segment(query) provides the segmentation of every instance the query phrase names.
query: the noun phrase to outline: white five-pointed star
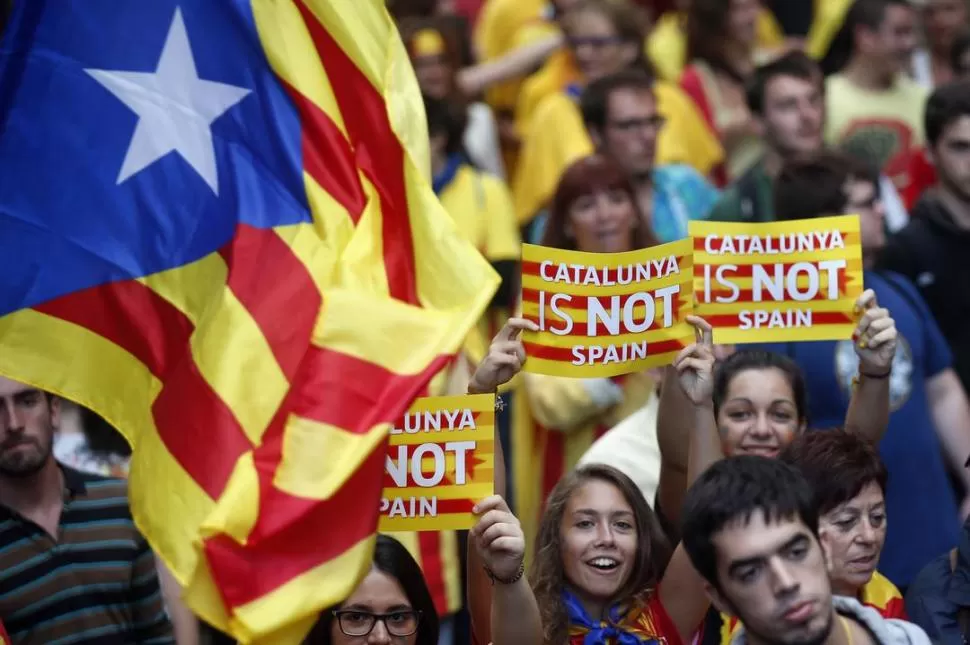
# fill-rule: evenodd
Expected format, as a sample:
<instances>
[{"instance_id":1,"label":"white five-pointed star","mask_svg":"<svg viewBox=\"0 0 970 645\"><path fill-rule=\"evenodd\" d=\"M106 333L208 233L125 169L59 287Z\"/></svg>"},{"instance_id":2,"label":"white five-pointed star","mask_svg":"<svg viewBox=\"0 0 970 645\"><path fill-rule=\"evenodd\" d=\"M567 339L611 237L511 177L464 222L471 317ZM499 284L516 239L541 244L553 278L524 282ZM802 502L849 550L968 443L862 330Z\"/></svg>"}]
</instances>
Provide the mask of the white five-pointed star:
<instances>
[{"instance_id":1,"label":"white five-pointed star","mask_svg":"<svg viewBox=\"0 0 970 645\"><path fill-rule=\"evenodd\" d=\"M86 69L88 73L137 114L139 118L117 180L119 184L172 151L177 152L203 179L218 196L218 184L216 161L210 124L251 92L246 88L199 79L181 12L177 7L155 73Z\"/></svg>"}]
</instances>

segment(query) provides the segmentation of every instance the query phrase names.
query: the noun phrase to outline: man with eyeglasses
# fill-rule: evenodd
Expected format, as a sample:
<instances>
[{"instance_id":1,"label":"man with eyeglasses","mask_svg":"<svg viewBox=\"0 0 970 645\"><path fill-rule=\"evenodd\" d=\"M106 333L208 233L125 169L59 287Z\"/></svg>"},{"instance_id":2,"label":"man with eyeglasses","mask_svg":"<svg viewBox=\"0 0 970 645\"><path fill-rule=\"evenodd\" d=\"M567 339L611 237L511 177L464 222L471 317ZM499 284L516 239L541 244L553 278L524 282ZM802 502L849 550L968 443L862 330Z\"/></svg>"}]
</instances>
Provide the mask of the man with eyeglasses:
<instances>
[{"instance_id":1,"label":"man with eyeglasses","mask_svg":"<svg viewBox=\"0 0 970 645\"><path fill-rule=\"evenodd\" d=\"M640 210L660 242L670 242L687 236L689 220L704 219L719 197L718 191L692 167L683 164L655 165L658 137L664 125L664 118L660 115L654 90L654 79L643 70L628 70L593 81L582 93L581 108L585 125L596 148L616 159L630 177L636 191Z\"/></svg>"}]
</instances>

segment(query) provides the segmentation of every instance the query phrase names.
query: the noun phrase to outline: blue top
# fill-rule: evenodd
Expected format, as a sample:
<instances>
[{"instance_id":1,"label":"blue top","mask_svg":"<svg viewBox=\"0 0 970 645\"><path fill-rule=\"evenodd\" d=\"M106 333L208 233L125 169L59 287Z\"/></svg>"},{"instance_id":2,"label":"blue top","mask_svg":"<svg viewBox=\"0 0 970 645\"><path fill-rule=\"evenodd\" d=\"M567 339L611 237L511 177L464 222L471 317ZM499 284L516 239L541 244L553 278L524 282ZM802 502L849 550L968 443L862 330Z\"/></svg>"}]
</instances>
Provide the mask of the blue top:
<instances>
[{"instance_id":1,"label":"blue top","mask_svg":"<svg viewBox=\"0 0 970 645\"><path fill-rule=\"evenodd\" d=\"M0 44L0 218L0 255L4 260L0 315L111 281L131 279L178 267L213 253L230 241L239 224L263 228L311 221L303 178L302 131L297 109L266 59L249 2L173 1L119 3L113 0L90 0L83 3L18 2Z\"/></svg>"},{"instance_id":2,"label":"blue top","mask_svg":"<svg viewBox=\"0 0 970 645\"><path fill-rule=\"evenodd\" d=\"M888 533L878 570L899 587L906 587L928 561L956 545L960 529L957 500L948 478L927 395L927 381L952 366L952 357L947 344L921 297L913 285L897 273L866 271L865 286L874 290L880 305L891 312L900 335L890 381L891 414L889 426L879 448L889 474L887 493ZM809 394L809 418L812 428L843 427L851 393L851 381L858 371L858 358L849 340L837 342L775 343L754 345L759 348L790 355L804 371Z\"/></svg>"}]
</instances>

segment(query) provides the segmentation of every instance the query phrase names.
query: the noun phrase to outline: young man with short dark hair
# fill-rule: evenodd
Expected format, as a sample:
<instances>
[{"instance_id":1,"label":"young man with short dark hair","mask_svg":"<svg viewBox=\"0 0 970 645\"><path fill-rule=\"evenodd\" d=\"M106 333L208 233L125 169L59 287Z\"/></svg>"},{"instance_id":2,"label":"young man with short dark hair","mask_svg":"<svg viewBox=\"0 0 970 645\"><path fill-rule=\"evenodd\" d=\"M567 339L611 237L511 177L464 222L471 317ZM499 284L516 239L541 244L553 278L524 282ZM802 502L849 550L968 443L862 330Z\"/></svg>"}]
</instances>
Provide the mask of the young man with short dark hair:
<instances>
[{"instance_id":1,"label":"young man with short dark hair","mask_svg":"<svg viewBox=\"0 0 970 645\"><path fill-rule=\"evenodd\" d=\"M917 13L907 0L856 0L847 14L843 28L848 54L846 64L826 80L826 106L827 118L825 138L829 145L841 147L871 162L892 180L898 190L903 191L909 186L913 158L922 148L923 139L920 124L927 91L908 76L913 54L917 46Z\"/></svg>"},{"instance_id":2,"label":"young man with short dark hair","mask_svg":"<svg viewBox=\"0 0 970 645\"><path fill-rule=\"evenodd\" d=\"M748 106L764 133L765 155L726 191L711 213L710 219L718 221L765 222L775 221L773 182L784 163L799 156L817 153L823 149L823 131L825 123L825 112L822 73L817 63L802 52L792 52L758 68L748 88L747 96ZM899 197L888 178L879 177L880 189L886 209L886 219L889 230L899 230L909 219Z\"/></svg>"},{"instance_id":3,"label":"young man with short dark hair","mask_svg":"<svg viewBox=\"0 0 970 645\"><path fill-rule=\"evenodd\" d=\"M939 185L923 197L914 209L914 216L909 225L889 240L881 258L882 266L905 276L915 283L933 314L954 354L956 370L965 389L970 390L970 318L970 262L970 81L959 81L936 89L927 103L924 122L928 154L936 169Z\"/></svg>"},{"instance_id":4,"label":"young man with short dark hair","mask_svg":"<svg viewBox=\"0 0 970 645\"><path fill-rule=\"evenodd\" d=\"M682 519L683 544L696 570L707 580L707 593L718 610L736 617L745 625L731 641L736 644L771 645L860 645L864 643L928 645L930 641L918 627L900 620L886 619L854 598L833 596L827 568L827 558L818 536L819 521L811 487L795 468L778 460L755 456L737 456L718 462L702 474L687 492Z\"/></svg>"},{"instance_id":5,"label":"young man with short dark hair","mask_svg":"<svg viewBox=\"0 0 970 645\"><path fill-rule=\"evenodd\" d=\"M27 385L0 377L0 614L15 643L142 643L156 645L174 644L172 626L164 607L153 553L135 525L129 511L125 481L83 474L57 463L52 454L53 436L59 421L60 399Z\"/></svg>"},{"instance_id":6,"label":"young man with short dark hair","mask_svg":"<svg viewBox=\"0 0 970 645\"><path fill-rule=\"evenodd\" d=\"M960 522L958 501L948 479L946 461L958 468L970 453L970 406L952 367L952 358L943 337L914 285L899 274L876 270L875 259L885 244L884 215L873 168L849 155L832 151L787 163L779 174L775 187L775 207L780 220L793 220L845 214L859 214L865 286L875 291L879 305L891 311L900 335L891 371L885 374L867 374L859 377L889 379L889 405L893 413L878 449L890 474L886 497L887 515L892 518L879 570L903 591L926 561L956 544ZM761 344L759 348L790 355L803 369L811 394L809 414L817 428L838 426L845 415L859 367L852 340ZM970 485L970 476L964 471L963 481Z\"/></svg>"},{"instance_id":7,"label":"young man with short dark hair","mask_svg":"<svg viewBox=\"0 0 970 645\"><path fill-rule=\"evenodd\" d=\"M654 92L654 79L643 70L627 70L591 82L581 95L581 109L585 125L596 148L614 158L629 176L634 186L641 211L648 220L656 237L663 243L687 237L689 220L704 219L719 196L718 191L692 167L684 164L656 165L657 139L664 124Z\"/></svg>"}]
</instances>

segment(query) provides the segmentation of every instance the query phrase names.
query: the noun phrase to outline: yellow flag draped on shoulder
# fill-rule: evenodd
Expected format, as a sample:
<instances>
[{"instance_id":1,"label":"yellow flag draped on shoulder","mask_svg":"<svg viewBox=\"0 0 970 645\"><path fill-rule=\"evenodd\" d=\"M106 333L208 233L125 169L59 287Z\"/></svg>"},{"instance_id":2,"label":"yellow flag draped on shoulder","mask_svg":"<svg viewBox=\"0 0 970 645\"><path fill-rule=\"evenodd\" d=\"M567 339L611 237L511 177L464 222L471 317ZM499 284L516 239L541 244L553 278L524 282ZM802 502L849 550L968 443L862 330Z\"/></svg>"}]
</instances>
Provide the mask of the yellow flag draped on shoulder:
<instances>
[{"instance_id":1,"label":"yellow flag draped on shoulder","mask_svg":"<svg viewBox=\"0 0 970 645\"><path fill-rule=\"evenodd\" d=\"M19 3L5 33L0 101L5 136L0 144L0 165L19 188L0 197L0 252L13 259L33 248L50 250L42 266L27 261L9 274L0 303L0 373L80 402L104 415L133 445L129 498L137 524L183 586L188 605L205 619L245 642L298 643L323 608L346 598L371 565L388 428L453 356L497 289L498 277L474 248L460 238L428 185L428 144L423 106L408 58L381 0L252 0L251 4L213 0L179 7L165 3L89 3L85 20L72 20L60 3Z\"/></svg>"}]
</instances>

